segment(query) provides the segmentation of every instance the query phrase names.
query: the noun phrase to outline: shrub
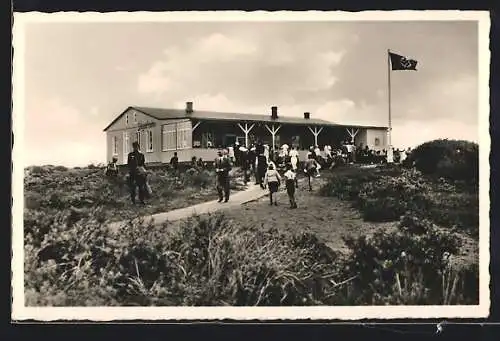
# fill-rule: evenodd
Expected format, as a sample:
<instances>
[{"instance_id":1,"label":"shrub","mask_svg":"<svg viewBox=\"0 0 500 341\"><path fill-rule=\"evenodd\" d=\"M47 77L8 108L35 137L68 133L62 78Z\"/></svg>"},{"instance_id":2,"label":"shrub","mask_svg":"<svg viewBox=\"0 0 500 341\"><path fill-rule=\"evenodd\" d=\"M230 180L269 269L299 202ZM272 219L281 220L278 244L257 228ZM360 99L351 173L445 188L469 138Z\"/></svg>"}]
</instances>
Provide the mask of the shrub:
<instances>
[{"instance_id":1,"label":"shrub","mask_svg":"<svg viewBox=\"0 0 500 341\"><path fill-rule=\"evenodd\" d=\"M410 155L408 161L409 164L413 164L418 170L427 175L432 175L452 180L460 180L475 184L478 184L479 162L478 144L472 142L460 140L454 140L438 139L423 144L414 149Z\"/></svg>"},{"instance_id":2,"label":"shrub","mask_svg":"<svg viewBox=\"0 0 500 341\"><path fill-rule=\"evenodd\" d=\"M64 172L68 170L68 168L64 166L58 166L54 167L54 170L61 172Z\"/></svg>"},{"instance_id":3,"label":"shrub","mask_svg":"<svg viewBox=\"0 0 500 341\"><path fill-rule=\"evenodd\" d=\"M403 176L397 177L382 177L375 181L364 184L359 191L356 204L360 209L365 220L376 222L393 221L397 220L406 212L412 210L419 210L427 206L423 194L426 190L426 186L413 177Z\"/></svg>"},{"instance_id":4,"label":"shrub","mask_svg":"<svg viewBox=\"0 0 500 341\"><path fill-rule=\"evenodd\" d=\"M191 167L186 173L182 180L184 184L194 186L200 188L206 188L214 184L215 180L215 175L210 172L206 170L199 171Z\"/></svg>"},{"instance_id":5,"label":"shrub","mask_svg":"<svg viewBox=\"0 0 500 341\"><path fill-rule=\"evenodd\" d=\"M26 281L27 303L35 305L51 304L56 305L230 305L302 305L319 304L326 294L330 294L328 276L336 275L335 254L313 236L305 234L291 239L275 230L242 229L232 224L221 215L191 218L178 228L155 226L139 221L131 222L116 234L111 234L96 218L86 218L73 223L69 222L70 212L56 218L31 227L31 231L26 238ZM45 230L45 234L36 233L41 229Z\"/></svg>"},{"instance_id":6,"label":"shrub","mask_svg":"<svg viewBox=\"0 0 500 341\"><path fill-rule=\"evenodd\" d=\"M327 181L320 189L319 194L325 196L334 196L344 200L353 200L357 199L359 192L365 184L378 180L382 175L395 176L401 174L400 169L387 167L385 168L379 168L368 171L364 169L348 168L335 172L329 176Z\"/></svg>"},{"instance_id":7,"label":"shrub","mask_svg":"<svg viewBox=\"0 0 500 341\"><path fill-rule=\"evenodd\" d=\"M478 190L456 182L451 182L443 178L432 178L415 169L404 169L390 166L375 170L358 169L347 172L339 172L331 176L326 183L320 190L320 194L324 196L335 196L343 200L351 201L354 207L359 209L366 221L378 222L397 221L403 214L410 212L444 227L457 229L477 238L479 229L479 195Z\"/></svg>"},{"instance_id":8,"label":"shrub","mask_svg":"<svg viewBox=\"0 0 500 341\"><path fill-rule=\"evenodd\" d=\"M363 236L356 238L346 238L345 241L352 253L346 263L344 276L357 276L349 288L349 299L351 304L412 304L416 305L437 304L478 304L478 285L479 277L478 268L474 265L461 269L451 266L450 257L457 254L461 243L457 236L447 231L443 231L429 221L410 215L406 215L400 221L399 230L394 232L380 231L375 232L371 237Z\"/></svg>"},{"instance_id":9,"label":"shrub","mask_svg":"<svg viewBox=\"0 0 500 341\"><path fill-rule=\"evenodd\" d=\"M431 220L437 224L445 227L454 228L469 234L474 238L478 238L479 234L479 197L478 193L471 193L461 191L457 192L447 193L431 192L425 193L425 199L427 202L426 209L421 209L421 215Z\"/></svg>"},{"instance_id":10,"label":"shrub","mask_svg":"<svg viewBox=\"0 0 500 341\"><path fill-rule=\"evenodd\" d=\"M443 254L456 252L458 245L452 234L441 231L429 222L410 217L402 219L400 231L393 234L378 232L373 237L346 241L353 254L346 259L331 250L314 235L309 233L294 235L283 234L276 229L259 227L243 228L235 225L220 214L188 219L179 226L158 226L139 220L132 221L117 231L111 231L103 225L104 215L98 210L85 217L74 217L78 212L63 211L49 219L35 215L28 225L25 241L25 285L27 305L81 305L85 306L114 305L169 305L208 306L215 305L248 306L346 304L421 303L426 304L474 302L470 289L477 279L477 269L467 269L467 277L456 275L443 259ZM391 284L396 283L394 278L399 278L401 290ZM462 291L462 296L455 294Z\"/></svg>"}]
</instances>

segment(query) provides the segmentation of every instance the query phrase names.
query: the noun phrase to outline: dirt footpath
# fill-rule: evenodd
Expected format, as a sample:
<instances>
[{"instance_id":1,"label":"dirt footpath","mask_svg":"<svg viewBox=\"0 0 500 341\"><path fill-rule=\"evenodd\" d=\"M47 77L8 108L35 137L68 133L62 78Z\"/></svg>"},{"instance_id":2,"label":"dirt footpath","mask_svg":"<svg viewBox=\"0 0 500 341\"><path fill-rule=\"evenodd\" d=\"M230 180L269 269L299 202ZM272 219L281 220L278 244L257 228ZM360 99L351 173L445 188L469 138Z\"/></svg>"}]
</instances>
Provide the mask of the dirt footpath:
<instances>
[{"instance_id":1,"label":"dirt footpath","mask_svg":"<svg viewBox=\"0 0 500 341\"><path fill-rule=\"evenodd\" d=\"M398 223L372 223L364 222L357 211L351 208L349 203L341 201L335 198L327 198L318 196L317 191L325 178L315 178L313 184L313 192L308 191L306 182L301 183L296 193L298 209L290 209L286 192L281 191L278 195L278 206L269 206L269 197L262 198L252 203L248 203L224 213L230 219L241 226L262 226L269 227L273 226L283 231L287 231L291 233L310 232L315 233L319 239L335 250L345 250L345 246L341 236L356 236L369 234L380 228L394 228Z\"/></svg>"},{"instance_id":2,"label":"dirt footpath","mask_svg":"<svg viewBox=\"0 0 500 341\"><path fill-rule=\"evenodd\" d=\"M236 224L243 226L263 226L267 228L273 226L283 231L293 233L310 232L316 234L320 240L336 251L348 251L342 239L343 236L357 237L363 235L368 236L381 229L394 230L398 229L398 222L377 223L364 221L359 212L351 207L350 203L334 197L321 197L317 193L326 178L314 178L312 193L308 191L306 182L301 182L297 191L296 196L298 209L290 209L287 194L282 190L278 196L279 206L270 206L268 196L253 202L245 204L224 213L230 219ZM457 256L455 260L459 263L478 263L478 244L468 236L459 234L463 242L461 255Z\"/></svg>"}]
</instances>

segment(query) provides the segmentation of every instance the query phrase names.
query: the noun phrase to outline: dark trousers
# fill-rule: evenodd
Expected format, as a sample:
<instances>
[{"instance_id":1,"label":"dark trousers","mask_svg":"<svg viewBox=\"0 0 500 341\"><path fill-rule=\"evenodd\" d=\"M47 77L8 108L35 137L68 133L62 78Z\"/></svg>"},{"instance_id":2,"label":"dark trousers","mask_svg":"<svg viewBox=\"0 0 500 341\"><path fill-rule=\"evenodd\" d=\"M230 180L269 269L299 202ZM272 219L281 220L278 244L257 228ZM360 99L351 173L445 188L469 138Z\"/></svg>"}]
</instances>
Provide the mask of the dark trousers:
<instances>
[{"instance_id":1,"label":"dark trousers","mask_svg":"<svg viewBox=\"0 0 500 341\"><path fill-rule=\"evenodd\" d=\"M244 179L244 183L247 184L250 180L250 169L246 167L242 168Z\"/></svg>"},{"instance_id":2,"label":"dark trousers","mask_svg":"<svg viewBox=\"0 0 500 341\"><path fill-rule=\"evenodd\" d=\"M354 154L352 152L348 152L347 155L347 162L350 163L350 162L354 162Z\"/></svg>"},{"instance_id":3,"label":"dark trousers","mask_svg":"<svg viewBox=\"0 0 500 341\"><path fill-rule=\"evenodd\" d=\"M230 192L230 186L229 175L226 173L218 173L217 176L217 189L219 200L221 201L225 199L227 201L229 200Z\"/></svg>"},{"instance_id":4,"label":"dark trousers","mask_svg":"<svg viewBox=\"0 0 500 341\"><path fill-rule=\"evenodd\" d=\"M258 184L262 186L264 185L265 172L266 174L267 169L265 168L258 167L257 170L257 184Z\"/></svg>"},{"instance_id":5,"label":"dark trousers","mask_svg":"<svg viewBox=\"0 0 500 341\"><path fill-rule=\"evenodd\" d=\"M286 188L290 203L290 204L292 208L296 208L297 206L295 199L295 195L296 185L295 181L291 180L287 180L286 183Z\"/></svg>"},{"instance_id":6,"label":"dark trousers","mask_svg":"<svg viewBox=\"0 0 500 341\"><path fill-rule=\"evenodd\" d=\"M314 174L315 172L316 174L316 170L315 168L311 168L311 169L306 170L306 175L308 179L309 192L310 191L312 191L312 187L311 178Z\"/></svg>"},{"instance_id":7,"label":"dark trousers","mask_svg":"<svg viewBox=\"0 0 500 341\"><path fill-rule=\"evenodd\" d=\"M132 173L130 174L129 175L129 185L132 204L136 202L135 197L136 199L136 187L138 187L139 201L144 204L144 200L146 192L146 181L145 176L133 173Z\"/></svg>"}]
</instances>

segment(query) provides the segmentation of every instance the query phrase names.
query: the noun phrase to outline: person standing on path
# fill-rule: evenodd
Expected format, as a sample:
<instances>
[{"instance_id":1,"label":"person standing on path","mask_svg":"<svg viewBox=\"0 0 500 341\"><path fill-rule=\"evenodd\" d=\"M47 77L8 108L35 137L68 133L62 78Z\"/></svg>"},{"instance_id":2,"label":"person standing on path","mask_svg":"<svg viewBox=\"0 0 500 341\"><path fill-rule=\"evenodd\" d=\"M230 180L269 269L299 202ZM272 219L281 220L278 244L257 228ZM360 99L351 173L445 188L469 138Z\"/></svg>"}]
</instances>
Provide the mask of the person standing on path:
<instances>
[{"instance_id":1,"label":"person standing on path","mask_svg":"<svg viewBox=\"0 0 500 341\"><path fill-rule=\"evenodd\" d=\"M216 179L216 185L219 198L218 202L228 202L230 194L230 186L229 173L231 169L231 163L226 150L223 151L219 150L218 152L218 156L215 161Z\"/></svg>"},{"instance_id":2,"label":"person standing on path","mask_svg":"<svg viewBox=\"0 0 500 341\"><path fill-rule=\"evenodd\" d=\"M278 172L275 168L274 164L271 163L265 175L264 184L264 188L268 187L269 188L270 198L270 205L274 205L276 206L278 205L277 201L276 194L278 191L281 181L281 177ZM273 199L274 196L274 201Z\"/></svg>"},{"instance_id":3,"label":"person standing on path","mask_svg":"<svg viewBox=\"0 0 500 341\"><path fill-rule=\"evenodd\" d=\"M250 169L250 163L251 163L249 155L249 150L244 147L240 147L239 149L240 161L241 168L243 172L243 180L245 187L250 180L250 173L249 175Z\"/></svg>"},{"instance_id":4,"label":"person standing on path","mask_svg":"<svg viewBox=\"0 0 500 341\"><path fill-rule=\"evenodd\" d=\"M256 161L257 157L256 153L256 149L254 145L252 145L249 150L247 155L249 164L250 166L250 171L255 178L255 182L256 186L258 184L258 180L256 168Z\"/></svg>"},{"instance_id":5,"label":"person standing on path","mask_svg":"<svg viewBox=\"0 0 500 341\"><path fill-rule=\"evenodd\" d=\"M257 156L257 182L264 190L264 179L267 168L268 165L266 156L263 154L261 154Z\"/></svg>"},{"instance_id":6,"label":"person standing on path","mask_svg":"<svg viewBox=\"0 0 500 341\"><path fill-rule=\"evenodd\" d=\"M134 205L136 202L136 187L138 187L139 197L141 204L145 205L144 199L146 192L146 177L145 162L145 158L143 153L139 151L139 144L137 141L133 143L133 151L128 154L128 159L127 163L129 170L129 183L131 200Z\"/></svg>"},{"instance_id":7,"label":"person standing on path","mask_svg":"<svg viewBox=\"0 0 500 341\"><path fill-rule=\"evenodd\" d=\"M295 198L295 192L297 187L298 189L298 182L296 174L291 164L287 163L286 168L287 169L284 175L285 179L285 184L290 203L290 208L294 209L298 207L297 206Z\"/></svg>"},{"instance_id":8,"label":"person standing on path","mask_svg":"<svg viewBox=\"0 0 500 341\"><path fill-rule=\"evenodd\" d=\"M174 175L176 178L177 180L178 174L178 165L179 161L177 152L174 152L174 154L170 161L170 164L173 169L174 173Z\"/></svg>"}]
</instances>

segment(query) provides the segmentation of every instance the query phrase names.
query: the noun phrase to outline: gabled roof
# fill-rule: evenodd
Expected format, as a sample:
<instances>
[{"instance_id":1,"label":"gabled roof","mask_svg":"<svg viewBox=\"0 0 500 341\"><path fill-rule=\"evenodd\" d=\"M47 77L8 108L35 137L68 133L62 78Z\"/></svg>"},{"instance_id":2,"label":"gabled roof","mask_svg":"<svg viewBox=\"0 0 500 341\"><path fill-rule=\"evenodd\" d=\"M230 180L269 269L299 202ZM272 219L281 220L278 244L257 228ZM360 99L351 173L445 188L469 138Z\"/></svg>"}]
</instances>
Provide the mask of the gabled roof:
<instances>
[{"instance_id":1,"label":"gabled roof","mask_svg":"<svg viewBox=\"0 0 500 341\"><path fill-rule=\"evenodd\" d=\"M280 116L276 119L272 119L270 115L225 112L205 111L196 110L189 114L183 109L170 109L132 106L129 107L123 112L104 129L105 131L111 126L124 114L130 109L133 109L158 120L181 119L191 118L189 119L206 120L233 121L240 122L244 121L251 122L272 122L276 123L300 125L340 126L359 128L387 128L382 126L373 126L351 125L339 124L325 120L312 118L306 119L300 117Z\"/></svg>"}]
</instances>

